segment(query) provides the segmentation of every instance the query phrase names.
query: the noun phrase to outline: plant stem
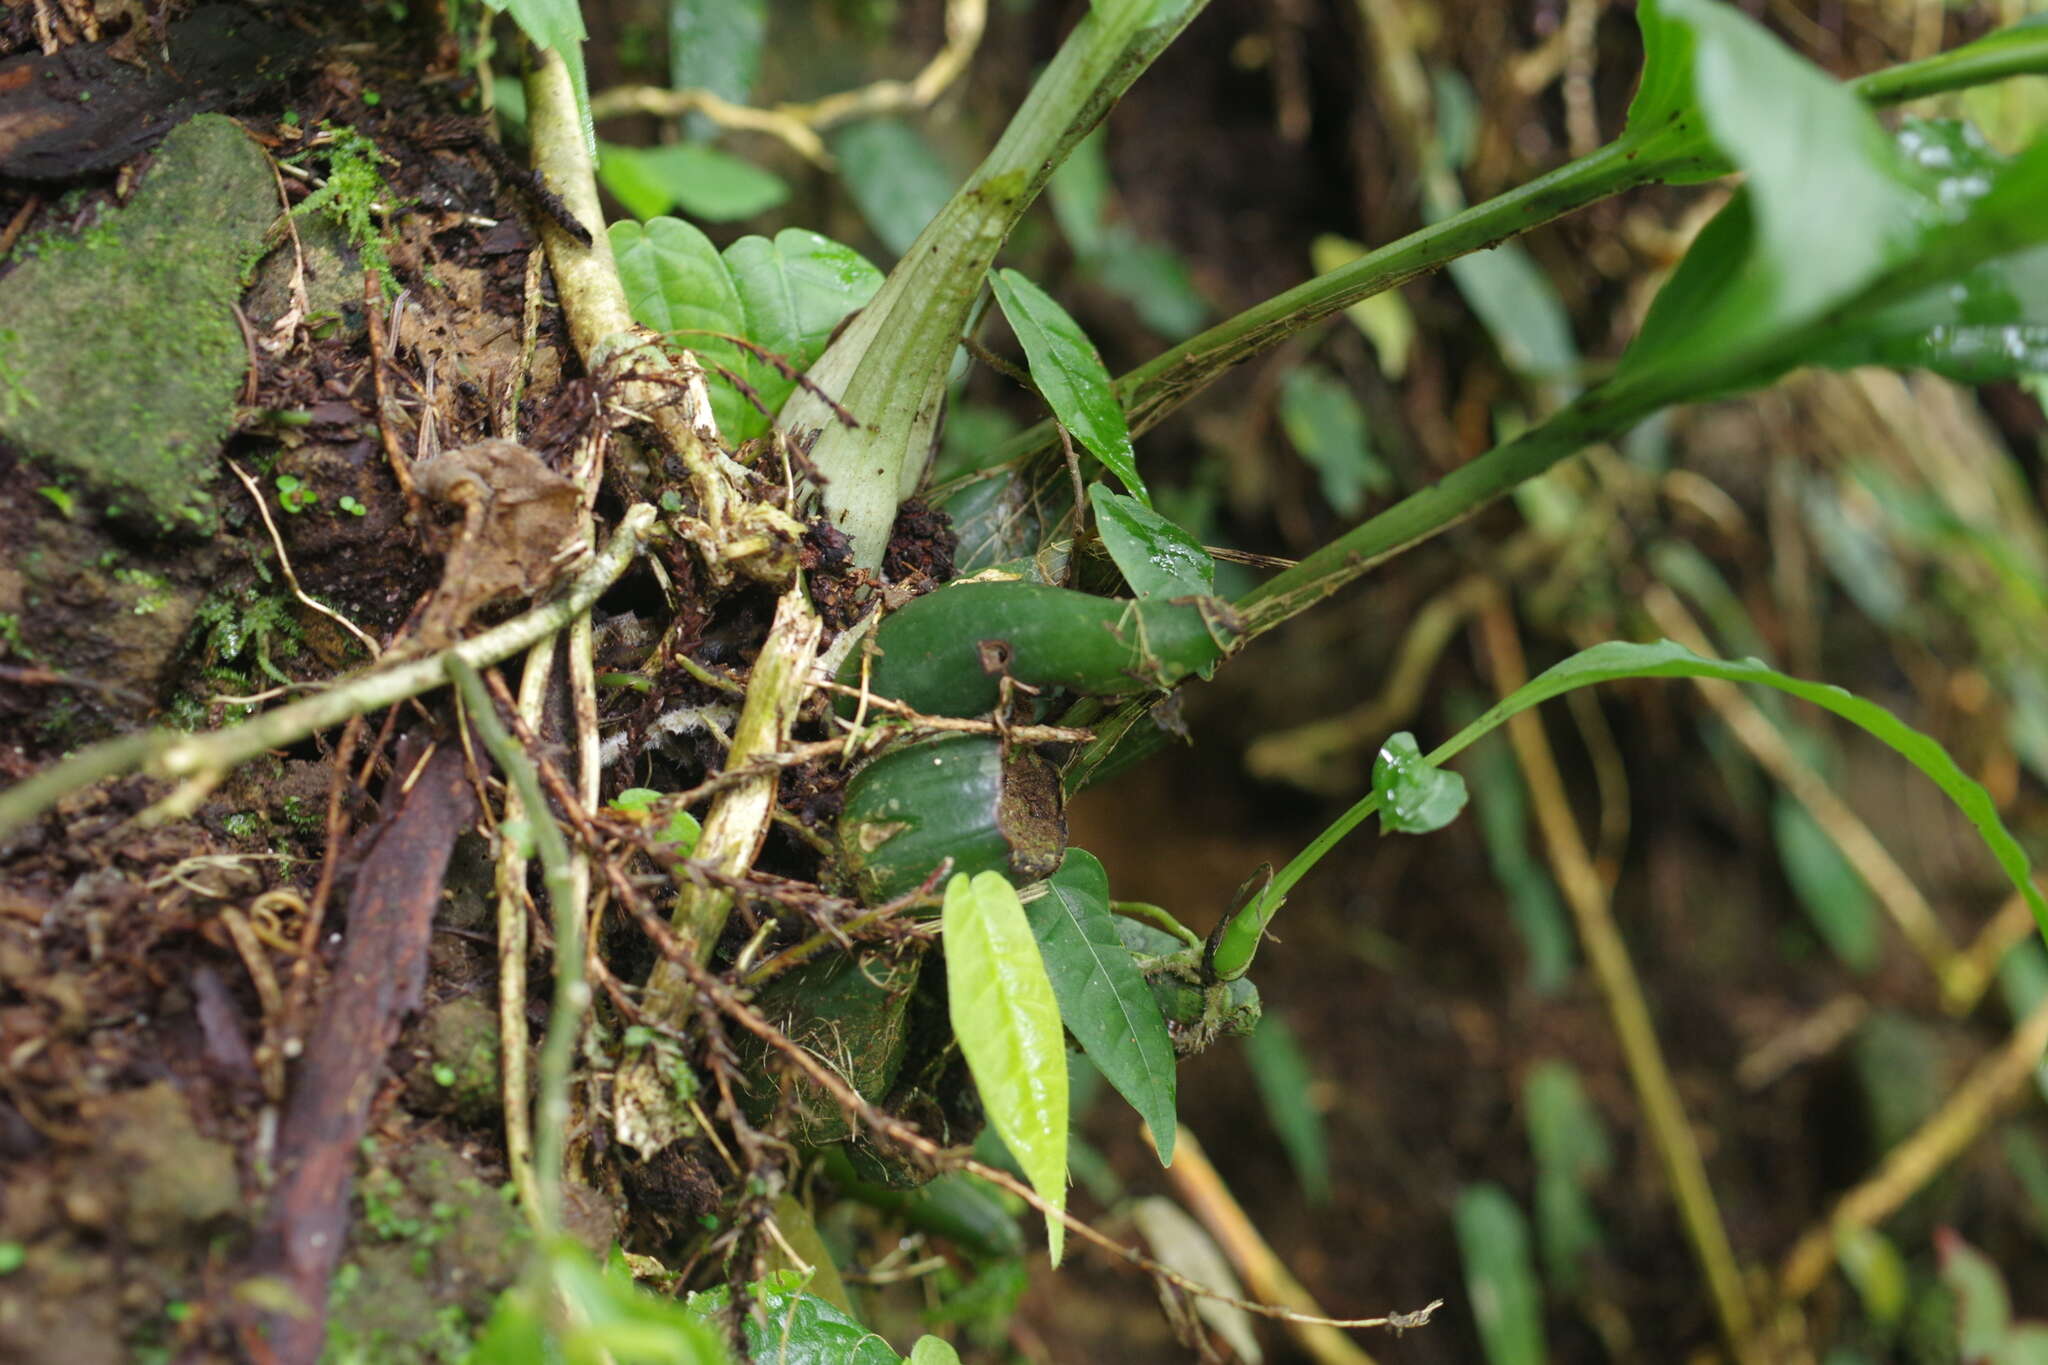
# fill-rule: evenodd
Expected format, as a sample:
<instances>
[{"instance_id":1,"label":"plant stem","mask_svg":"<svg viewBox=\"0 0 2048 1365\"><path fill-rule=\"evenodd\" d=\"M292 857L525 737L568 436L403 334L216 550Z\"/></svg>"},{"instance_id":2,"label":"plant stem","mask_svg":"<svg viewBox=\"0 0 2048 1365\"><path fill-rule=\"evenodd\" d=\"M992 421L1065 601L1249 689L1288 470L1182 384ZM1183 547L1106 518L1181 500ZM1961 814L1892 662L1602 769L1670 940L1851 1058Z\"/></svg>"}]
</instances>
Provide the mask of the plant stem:
<instances>
[{"instance_id":1,"label":"plant stem","mask_svg":"<svg viewBox=\"0 0 2048 1365\"><path fill-rule=\"evenodd\" d=\"M569 848L543 795L533 763L506 730L477 669L457 652L445 659L446 674L460 689L471 720L490 753L518 797L543 865L555 938L555 983L546 1036L541 1052L536 1109L535 1159L536 1220L545 1235L551 1236L561 1229L562 1181L566 1137L570 1114L569 1076L584 1015L591 999L584 971L581 906L574 894L574 877ZM525 1098L508 1094L503 1098L508 1110Z\"/></svg>"},{"instance_id":2,"label":"plant stem","mask_svg":"<svg viewBox=\"0 0 2048 1365\"><path fill-rule=\"evenodd\" d=\"M550 1232L543 1222L543 1201L534 1158L526 992L531 933L527 905L528 858L519 840L501 836L495 872L501 1080L508 1164L521 1200L538 1232ZM518 708L530 731L539 733L538 722L552 670L553 648L559 634L551 634L528 651L518 694ZM517 785L509 785L503 803L501 824L547 816L545 810L530 812Z\"/></svg>"},{"instance_id":3,"label":"plant stem","mask_svg":"<svg viewBox=\"0 0 2048 1365\"><path fill-rule=\"evenodd\" d=\"M1431 224L1253 307L1172 348L1119 378L1114 385L1135 436L1149 429L1228 369L1261 353L1348 306L1440 268L1456 257L1492 246L1607 197L1684 172L1688 182L1727 173L1727 166L1698 165L1694 149L1667 157L1657 156L1655 135L1625 132L1620 138L1533 181ZM1867 75L1849 84L1872 105L1881 106L2018 75L2048 72L2048 28L2010 29L1952 52ZM1053 452L1057 442L1051 422L1043 422L1010 439L989 456L977 477Z\"/></svg>"},{"instance_id":4,"label":"plant stem","mask_svg":"<svg viewBox=\"0 0 2048 1365\"><path fill-rule=\"evenodd\" d=\"M947 372L986 272L1018 220L1068 153L1107 113L1128 86L1205 5L1207 0L1098 0L1071 33L987 157L917 239L876 295L813 367L809 378L854 414L862 425L851 429L838 422L823 399L801 388L782 411L781 426L798 442L817 434L809 459L824 478L822 504L852 541L857 566L873 570L881 561L899 501L914 491L924 474L943 400Z\"/></svg>"},{"instance_id":5,"label":"plant stem","mask_svg":"<svg viewBox=\"0 0 2048 1365\"><path fill-rule=\"evenodd\" d=\"M10 833L72 791L106 777L134 770L188 784L154 808L157 817L177 818L190 813L212 787L234 767L270 749L283 747L361 714L413 697L444 683L447 657L458 656L473 667L495 663L530 645L587 611L601 593L625 572L657 516L652 505L640 504L629 510L605 547L557 598L439 653L371 672L227 729L196 735L162 729L121 736L92 746L0 794L0 836Z\"/></svg>"}]
</instances>

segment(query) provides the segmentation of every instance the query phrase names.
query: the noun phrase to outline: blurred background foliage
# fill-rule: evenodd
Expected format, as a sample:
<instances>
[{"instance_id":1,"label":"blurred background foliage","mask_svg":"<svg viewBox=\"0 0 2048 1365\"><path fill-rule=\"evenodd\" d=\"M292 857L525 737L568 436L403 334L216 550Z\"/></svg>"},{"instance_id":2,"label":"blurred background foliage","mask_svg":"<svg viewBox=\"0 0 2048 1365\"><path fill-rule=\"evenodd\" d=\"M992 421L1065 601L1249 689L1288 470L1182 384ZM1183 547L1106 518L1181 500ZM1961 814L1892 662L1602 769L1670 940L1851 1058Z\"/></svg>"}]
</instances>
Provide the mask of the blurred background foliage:
<instances>
[{"instance_id":1,"label":"blurred background foliage","mask_svg":"<svg viewBox=\"0 0 2048 1365\"><path fill-rule=\"evenodd\" d=\"M1398 561L1190 692L1192 742L1085 796L1075 842L1099 852L1122 894L1167 905L1198 928L1260 860L1283 861L1368 784L1373 753L1391 730L1440 737L1503 689L1502 678L1606 638L1672 638L1855 688L1941 740L1996 800L2037 861L2048 850L2048 525L2044 525L2044 380L1965 390L1924 375L1806 372L1752 398L1677 410L1519 490L1513 500ZM2028 1074L2048 1005L2048 956L1961 817L1893 755L1777 695L1671 682L1576 693L1542 722L1643 984L1725 1220L1760 1303L1784 1291L1787 1360L2042 1360L2040 1335L2008 1321L2048 1317L2048 1072ZM1333 1312L1451 1306L1426 1330L1364 1343L1386 1361L1669 1361L1712 1350L1708 1304L1537 829L1539 783L1528 783L1505 736L1462 761L1475 818L1423 840L1354 841L1294 891L1285 939L1260 957L1268 1018L1250 1044L1192 1061L1181 1112L1226 1186L1292 1272ZM1115 373L1226 315L1593 147L1619 127L1640 55L1629 6L1607 0L1237 0L1212 6L1056 177L1003 258L1042 284L1084 324ZM617 217L687 216L719 242L791 225L856 245L885 270L976 160L1084 6L1083 0L585 0L605 181ZM1289 559L1535 420L1603 372L1726 187L1641 192L1596 206L1356 308L1246 365L1140 442L1143 471L1163 508L1213 545ZM869 1322L911 1336L919 1318L969 1323L985 1359L1186 1359L1141 1282L1081 1262L1029 1282L1001 1255L975 1268L895 1250L884 1273L848 1276ZM1757 0L1742 7L1840 77L1944 49L2047 9L2039 0ZM1162 1171L1114 1104L1082 1115L1074 1169L1080 1209L1177 1265L1232 1244L1189 1174ZM929 109L846 119L809 149L707 115L603 117L606 90L698 87L757 108L911 79L969 18L986 21L966 71ZM941 473L961 473L1039 414L1035 397L987 365L966 366L952 395ZM1827 1234L1823 1216L1931 1122L1960 1154L1908 1188L1875 1226ZM2012 80L1908 111L1967 119L2012 151L2048 123L2048 80ZM1361 1359L1219 1315L1231 1348L1274 1359ZM851 1220L819 1232L856 1267L873 1261ZM1219 591L1243 591L1256 569L1219 564ZM981 339L1000 356L1019 352L999 319Z\"/></svg>"}]
</instances>

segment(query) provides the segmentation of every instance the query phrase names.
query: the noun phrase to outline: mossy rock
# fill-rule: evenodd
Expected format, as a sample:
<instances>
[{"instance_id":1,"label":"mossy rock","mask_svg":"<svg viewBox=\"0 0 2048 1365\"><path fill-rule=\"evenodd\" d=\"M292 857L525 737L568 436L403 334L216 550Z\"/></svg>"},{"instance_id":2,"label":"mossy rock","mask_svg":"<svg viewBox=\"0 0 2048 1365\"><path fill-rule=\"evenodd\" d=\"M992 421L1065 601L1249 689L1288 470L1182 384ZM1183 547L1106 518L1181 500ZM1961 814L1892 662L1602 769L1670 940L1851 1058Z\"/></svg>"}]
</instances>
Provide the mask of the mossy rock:
<instances>
[{"instance_id":1,"label":"mossy rock","mask_svg":"<svg viewBox=\"0 0 2048 1365\"><path fill-rule=\"evenodd\" d=\"M0 435L40 463L60 484L77 490L128 525L154 533L212 534L215 504L203 486L214 476L219 445L231 429L237 390L245 374L248 353L233 311L266 229L280 212L272 177L260 151L231 119L203 114L171 131L125 207L108 208L82 233L45 235L19 248L27 258L0 283Z\"/></svg>"}]
</instances>

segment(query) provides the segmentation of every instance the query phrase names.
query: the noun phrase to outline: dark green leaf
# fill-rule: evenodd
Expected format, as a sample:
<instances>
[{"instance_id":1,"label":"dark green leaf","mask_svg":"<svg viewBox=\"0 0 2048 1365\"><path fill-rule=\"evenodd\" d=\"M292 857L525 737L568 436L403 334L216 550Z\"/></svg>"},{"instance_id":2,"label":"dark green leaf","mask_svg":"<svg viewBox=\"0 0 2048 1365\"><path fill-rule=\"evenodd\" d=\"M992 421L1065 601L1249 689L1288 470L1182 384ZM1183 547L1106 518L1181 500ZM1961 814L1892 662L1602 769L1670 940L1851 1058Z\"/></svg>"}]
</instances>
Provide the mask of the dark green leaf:
<instances>
[{"instance_id":1,"label":"dark green leaf","mask_svg":"<svg viewBox=\"0 0 2048 1365\"><path fill-rule=\"evenodd\" d=\"M1176 1068L1174 1051L1157 1000L1120 938L1108 902L1108 879L1098 859L1081 849L1070 849L1043 895L1026 908L1065 1025L1100 1072L1146 1121L1162 1164L1171 1164L1176 1132Z\"/></svg>"},{"instance_id":2,"label":"dark green leaf","mask_svg":"<svg viewBox=\"0 0 2048 1365\"><path fill-rule=\"evenodd\" d=\"M1246 1042L1246 1058L1260 1093L1264 1111L1280 1138L1307 1201L1317 1206L1329 1202L1332 1187L1328 1149L1322 1114L1311 1097L1314 1079L1308 1059L1288 1023L1276 1013L1266 1013Z\"/></svg>"},{"instance_id":3,"label":"dark green leaf","mask_svg":"<svg viewBox=\"0 0 2048 1365\"><path fill-rule=\"evenodd\" d=\"M1322 367L1306 364L1290 368L1283 378L1278 410L1281 423L1297 452L1318 472L1324 497L1338 514L1349 517L1363 509L1368 492L1389 493L1394 485L1390 474L1372 451L1366 415L1348 387Z\"/></svg>"},{"instance_id":4,"label":"dark green leaf","mask_svg":"<svg viewBox=\"0 0 2048 1365\"><path fill-rule=\"evenodd\" d=\"M1531 1259L1525 1218L1508 1194L1498 1186L1488 1183L1465 1187L1458 1196L1454 1211L1454 1226L1464 1265L1465 1281L1480 1339L1489 1365L1541 1365L1546 1358L1542 1322L1541 1291Z\"/></svg>"},{"instance_id":5,"label":"dark green leaf","mask_svg":"<svg viewBox=\"0 0 2048 1365\"><path fill-rule=\"evenodd\" d=\"M848 191L875 235L891 252L902 255L951 196L958 178L948 170L918 131L901 120L883 117L850 124L835 131L828 139Z\"/></svg>"},{"instance_id":6,"label":"dark green leaf","mask_svg":"<svg viewBox=\"0 0 2048 1365\"><path fill-rule=\"evenodd\" d=\"M1381 747L1373 769L1373 789L1378 798L1383 827L1386 831L1419 834L1439 830L1456 818L1468 801L1464 778L1452 770L1439 768L1423 757L1413 734L1403 731L1391 736Z\"/></svg>"},{"instance_id":7,"label":"dark green leaf","mask_svg":"<svg viewBox=\"0 0 2048 1365\"><path fill-rule=\"evenodd\" d=\"M767 19L767 0L667 0L670 85L677 90L706 89L734 103L748 104L759 72ZM684 127L692 138L709 138L718 126L700 113L684 119Z\"/></svg>"},{"instance_id":8,"label":"dark green leaf","mask_svg":"<svg viewBox=\"0 0 2048 1365\"><path fill-rule=\"evenodd\" d=\"M948 886L941 920L951 1022L989 1120L1038 1193L1054 1209L1065 1208L1069 1095L1060 1011L1028 919L1012 885L997 873L985 872L971 878L956 875ZM1050 1259L1057 1265L1063 1251L1064 1225L1049 1213L1047 1220Z\"/></svg>"},{"instance_id":9,"label":"dark green leaf","mask_svg":"<svg viewBox=\"0 0 2048 1365\"><path fill-rule=\"evenodd\" d=\"M723 259L701 230L680 219L658 217L644 224L620 221L609 228L610 245L634 320L664 334L676 334L677 343L695 349L709 349L704 332L740 334L744 327L744 310Z\"/></svg>"},{"instance_id":10,"label":"dark green leaf","mask_svg":"<svg viewBox=\"0 0 2048 1365\"><path fill-rule=\"evenodd\" d=\"M2038 1238L2048 1242L2048 1148L2036 1134L2019 1122L2007 1126L2002 1135L2001 1146L2008 1168L2026 1195L2029 1220Z\"/></svg>"},{"instance_id":11,"label":"dark green leaf","mask_svg":"<svg viewBox=\"0 0 2048 1365\"><path fill-rule=\"evenodd\" d=\"M989 279L996 298L1028 358L1032 378L1057 419L1142 502L1150 506L1150 496L1137 472L1128 424L1100 356L1075 321L1045 293L1016 270L1006 269L990 273Z\"/></svg>"},{"instance_id":12,"label":"dark green leaf","mask_svg":"<svg viewBox=\"0 0 2048 1365\"><path fill-rule=\"evenodd\" d=\"M1589 1262L1602 1246L1604 1240L1600 1224L1584 1188L1563 1171L1543 1167L1535 1177L1533 1211L1542 1264L1550 1284L1566 1295L1578 1295L1585 1287Z\"/></svg>"},{"instance_id":13,"label":"dark green leaf","mask_svg":"<svg viewBox=\"0 0 2048 1365\"><path fill-rule=\"evenodd\" d=\"M1090 486L1089 497L1097 518L1097 530L1109 554L1138 598L1207 596L1214 591L1215 563L1192 534L1135 498L1115 493L1099 483Z\"/></svg>"},{"instance_id":14,"label":"dark green leaf","mask_svg":"<svg viewBox=\"0 0 2048 1365\"><path fill-rule=\"evenodd\" d=\"M1524 1083L1523 1098L1532 1151L1539 1168L1559 1170L1580 1184L1590 1184L1612 1171L1613 1153L1601 1117L1588 1098L1576 1070L1567 1061L1545 1060L1532 1067Z\"/></svg>"},{"instance_id":15,"label":"dark green leaf","mask_svg":"<svg viewBox=\"0 0 2048 1365\"><path fill-rule=\"evenodd\" d=\"M1127 301L1147 326L1168 340L1181 340L1199 331L1210 315L1210 306L1195 284L1185 259L1169 245L1139 237L1126 223L1113 223L1104 234L1099 251L1083 259L1083 271L1108 292Z\"/></svg>"},{"instance_id":16,"label":"dark green leaf","mask_svg":"<svg viewBox=\"0 0 2048 1365\"><path fill-rule=\"evenodd\" d=\"M1002 699L1002 675L1038 687L1056 687L1083 695L1120 695L1162 688L1223 657L1240 633L1226 606L1210 598L1190 602L1117 600L1026 582L988 582L954 584L920 597L884 619L875 636L882 653L868 672L869 687L878 695L902 701L927 714L971 716L987 713ZM850 685L860 681L860 658L850 657L841 677Z\"/></svg>"},{"instance_id":17,"label":"dark green leaf","mask_svg":"<svg viewBox=\"0 0 2048 1365\"><path fill-rule=\"evenodd\" d=\"M1075 146L1047 183L1047 194L1054 217L1077 257L1086 258L1097 253L1103 246L1113 194L1106 152L1106 129L1100 126Z\"/></svg>"},{"instance_id":18,"label":"dark green leaf","mask_svg":"<svg viewBox=\"0 0 2048 1365\"><path fill-rule=\"evenodd\" d=\"M1840 850L1799 802L1782 793L1773 804L1773 829L1781 864L1814 929L1843 963L1859 973L1873 969L1882 947L1882 926L1872 895Z\"/></svg>"},{"instance_id":19,"label":"dark green leaf","mask_svg":"<svg viewBox=\"0 0 2048 1365\"><path fill-rule=\"evenodd\" d=\"M789 188L780 177L741 158L709 146L695 143L678 143L649 149L600 143L599 177L603 184L636 218L649 219L678 206L698 220L720 222L749 218L787 200Z\"/></svg>"}]
</instances>

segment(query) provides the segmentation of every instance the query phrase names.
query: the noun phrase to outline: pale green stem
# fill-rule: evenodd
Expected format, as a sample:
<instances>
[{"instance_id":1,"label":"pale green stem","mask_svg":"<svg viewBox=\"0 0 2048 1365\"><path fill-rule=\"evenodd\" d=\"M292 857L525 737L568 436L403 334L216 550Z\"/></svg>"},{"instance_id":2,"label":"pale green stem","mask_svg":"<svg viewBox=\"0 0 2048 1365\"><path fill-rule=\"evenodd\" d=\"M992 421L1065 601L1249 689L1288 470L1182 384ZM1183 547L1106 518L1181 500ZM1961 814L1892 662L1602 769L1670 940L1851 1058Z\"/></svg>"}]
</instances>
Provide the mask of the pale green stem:
<instances>
[{"instance_id":1,"label":"pale green stem","mask_svg":"<svg viewBox=\"0 0 2048 1365\"><path fill-rule=\"evenodd\" d=\"M1207 0L1098 0L1069 36L989 155L916 240L875 297L810 371L810 380L835 397L862 425L851 429L838 422L824 401L802 390L785 407L780 424L798 441L817 435L809 458L824 479L822 505L852 540L857 565L872 569L881 561L899 501L922 480L943 401L947 372L984 277L1011 230L1067 154L1107 113L1128 86L1203 7Z\"/></svg>"}]
</instances>

